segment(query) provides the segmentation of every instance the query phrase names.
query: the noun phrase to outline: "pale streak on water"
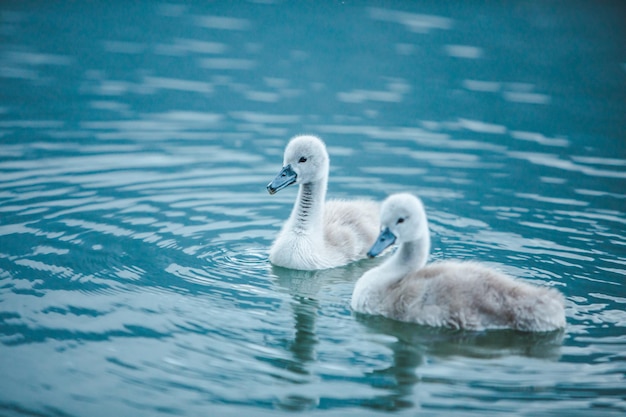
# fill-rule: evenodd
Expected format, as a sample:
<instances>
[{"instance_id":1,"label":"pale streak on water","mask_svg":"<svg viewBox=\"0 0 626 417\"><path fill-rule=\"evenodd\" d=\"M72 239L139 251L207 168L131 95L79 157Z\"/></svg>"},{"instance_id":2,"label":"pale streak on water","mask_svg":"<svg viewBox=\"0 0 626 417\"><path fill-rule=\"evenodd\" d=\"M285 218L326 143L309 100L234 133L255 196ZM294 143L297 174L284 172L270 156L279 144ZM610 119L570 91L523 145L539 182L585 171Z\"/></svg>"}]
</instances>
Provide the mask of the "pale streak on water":
<instances>
[{"instance_id":1,"label":"pale streak on water","mask_svg":"<svg viewBox=\"0 0 626 417\"><path fill-rule=\"evenodd\" d=\"M1 6L0 87L0 366L0 415L273 415L295 411L311 415L377 415L381 409L411 415L622 415L626 410L624 351L626 344L626 259L625 51L620 42L622 7L607 4L588 13L582 1L551 9L548 4L519 3L514 10L468 5L451 10L440 4L369 6L335 3L312 8L269 1L233 8L224 3L131 5L125 2L28 8L19 4ZM264 187L281 167L283 146L292 134L313 132L326 139L331 157L330 197L381 199L393 192L408 191L420 195L427 205L434 245L432 259L478 259L535 284L555 287L565 294L568 326L564 334L530 335L508 332L462 332L425 328L352 314L348 303L355 279L381 260L363 261L347 267L310 273L274 268L267 262L267 250L296 197L292 188L269 197Z\"/></svg>"}]
</instances>

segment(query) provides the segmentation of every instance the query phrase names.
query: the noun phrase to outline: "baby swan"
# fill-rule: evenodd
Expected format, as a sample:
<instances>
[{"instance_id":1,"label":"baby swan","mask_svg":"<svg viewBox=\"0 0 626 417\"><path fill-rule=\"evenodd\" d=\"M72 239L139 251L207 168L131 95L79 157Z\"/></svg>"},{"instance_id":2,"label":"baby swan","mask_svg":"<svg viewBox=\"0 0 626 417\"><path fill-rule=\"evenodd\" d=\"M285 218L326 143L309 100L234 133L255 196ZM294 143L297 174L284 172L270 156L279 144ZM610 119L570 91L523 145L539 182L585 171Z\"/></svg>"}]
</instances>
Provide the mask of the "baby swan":
<instances>
[{"instance_id":1,"label":"baby swan","mask_svg":"<svg viewBox=\"0 0 626 417\"><path fill-rule=\"evenodd\" d=\"M409 193L391 195L383 203L381 209L381 233L367 255L373 257L395 242L399 243L399 249L379 266L368 271L357 281L352 295L351 306L354 311L368 314L379 315L398 320L432 326L445 326L454 328L475 330L505 328L533 332L550 331L566 327L562 295L556 290L524 283L476 262L444 261L425 266L430 249L430 240L427 220L422 201Z\"/></svg>"},{"instance_id":2,"label":"baby swan","mask_svg":"<svg viewBox=\"0 0 626 417\"><path fill-rule=\"evenodd\" d=\"M283 167L274 180L267 185L268 192L272 194L292 184L299 184L299 192L290 216L270 249L269 258L274 265L299 270L314 270L331 268L344 265L366 257L367 250L374 242L378 233L377 222L379 215L379 206L377 202L365 200L346 201L332 200L325 203L329 168L329 158L324 142L315 136L303 135L292 138L285 149Z\"/></svg>"}]
</instances>

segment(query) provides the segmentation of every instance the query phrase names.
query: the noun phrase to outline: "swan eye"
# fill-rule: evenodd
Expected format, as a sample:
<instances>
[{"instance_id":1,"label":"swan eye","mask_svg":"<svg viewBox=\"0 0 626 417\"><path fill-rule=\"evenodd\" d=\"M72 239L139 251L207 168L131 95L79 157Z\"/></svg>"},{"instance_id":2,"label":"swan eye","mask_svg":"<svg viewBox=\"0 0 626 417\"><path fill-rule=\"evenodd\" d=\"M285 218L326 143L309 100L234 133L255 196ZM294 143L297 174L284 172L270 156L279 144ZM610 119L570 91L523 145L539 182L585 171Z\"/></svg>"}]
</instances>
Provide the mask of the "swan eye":
<instances>
[{"instance_id":1,"label":"swan eye","mask_svg":"<svg viewBox=\"0 0 626 417\"><path fill-rule=\"evenodd\" d=\"M396 224L400 224L404 222L405 220L405 218L400 218L398 219Z\"/></svg>"},{"instance_id":2,"label":"swan eye","mask_svg":"<svg viewBox=\"0 0 626 417\"><path fill-rule=\"evenodd\" d=\"M297 162L300 163L304 163L308 160L307 159L306 157L300 157L299 161Z\"/></svg>"}]
</instances>

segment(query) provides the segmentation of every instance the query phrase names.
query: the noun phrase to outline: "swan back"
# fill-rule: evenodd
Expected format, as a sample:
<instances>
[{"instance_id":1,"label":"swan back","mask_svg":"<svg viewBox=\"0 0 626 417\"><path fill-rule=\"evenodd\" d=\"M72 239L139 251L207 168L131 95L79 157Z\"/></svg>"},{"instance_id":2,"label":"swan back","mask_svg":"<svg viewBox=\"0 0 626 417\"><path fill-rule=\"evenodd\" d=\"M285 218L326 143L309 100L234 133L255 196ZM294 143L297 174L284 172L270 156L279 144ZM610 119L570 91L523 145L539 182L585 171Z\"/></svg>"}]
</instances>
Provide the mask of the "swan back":
<instances>
[{"instance_id":1,"label":"swan back","mask_svg":"<svg viewBox=\"0 0 626 417\"><path fill-rule=\"evenodd\" d=\"M442 326L460 329L512 328L524 331L549 331L565 327L565 319L562 295L554 289L532 285L520 280L514 279L499 271L477 262L443 261L433 263L408 275L395 286L389 287L388 299L394 299L393 303L381 303L387 314L401 321L411 321L432 326Z\"/></svg>"}]
</instances>

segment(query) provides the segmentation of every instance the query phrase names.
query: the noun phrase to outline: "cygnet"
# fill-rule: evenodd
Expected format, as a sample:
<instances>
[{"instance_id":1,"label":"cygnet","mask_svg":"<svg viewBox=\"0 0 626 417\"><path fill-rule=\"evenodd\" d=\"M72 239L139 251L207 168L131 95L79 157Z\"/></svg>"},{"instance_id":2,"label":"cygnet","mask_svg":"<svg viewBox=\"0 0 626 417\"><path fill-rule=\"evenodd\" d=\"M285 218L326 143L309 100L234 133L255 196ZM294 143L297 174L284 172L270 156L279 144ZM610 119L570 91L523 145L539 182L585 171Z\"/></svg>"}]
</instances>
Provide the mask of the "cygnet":
<instances>
[{"instance_id":1,"label":"cygnet","mask_svg":"<svg viewBox=\"0 0 626 417\"><path fill-rule=\"evenodd\" d=\"M430 238L426 214L421 200L410 194L403 193L389 196L381 206L380 235L369 251L367 256L374 257L396 242L400 247L382 264L368 271L356 282L350 305L355 312L384 316L388 318L431 326L476 330L505 328L531 332L545 332L564 328L566 324L563 297L557 290L526 283L477 262L443 261L426 265L430 249Z\"/></svg>"},{"instance_id":2,"label":"cygnet","mask_svg":"<svg viewBox=\"0 0 626 417\"><path fill-rule=\"evenodd\" d=\"M329 157L324 142L316 136L302 135L291 139L285 149L283 167L274 180L267 185L268 193L273 194L292 184L299 185L298 195L290 216L283 226L269 252L270 263L282 267L301 270L314 270L338 267L366 257L367 250L374 242L378 234L377 220L379 216L379 203L368 200L333 200L325 201L327 189L329 169Z\"/></svg>"}]
</instances>

